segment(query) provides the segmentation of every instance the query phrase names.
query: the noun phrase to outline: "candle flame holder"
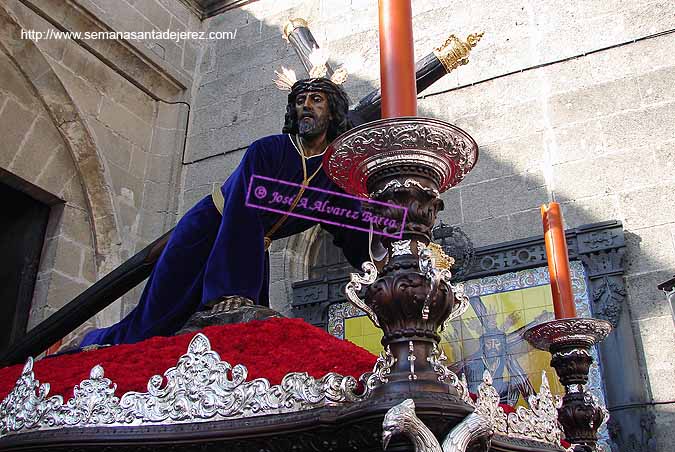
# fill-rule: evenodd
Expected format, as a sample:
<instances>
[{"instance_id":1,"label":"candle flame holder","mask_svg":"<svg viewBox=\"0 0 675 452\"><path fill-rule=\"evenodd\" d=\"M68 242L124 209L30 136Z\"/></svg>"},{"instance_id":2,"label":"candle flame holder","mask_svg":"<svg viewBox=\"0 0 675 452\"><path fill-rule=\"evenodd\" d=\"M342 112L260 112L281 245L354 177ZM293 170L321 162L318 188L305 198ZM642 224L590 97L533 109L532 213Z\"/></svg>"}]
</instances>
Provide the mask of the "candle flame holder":
<instances>
[{"instance_id":1,"label":"candle flame holder","mask_svg":"<svg viewBox=\"0 0 675 452\"><path fill-rule=\"evenodd\" d=\"M593 346L605 339L612 330L611 324L604 320L589 318L569 318L554 320L537 325L524 332L523 336L533 347L552 353L551 363L565 389L565 394L562 399L562 404L558 409L558 419L563 428L567 441L586 450L596 450L597 433L602 424L608 420L609 412L584 388L588 381L589 370L593 360L590 350Z\"/></svg>"}]
</instances>

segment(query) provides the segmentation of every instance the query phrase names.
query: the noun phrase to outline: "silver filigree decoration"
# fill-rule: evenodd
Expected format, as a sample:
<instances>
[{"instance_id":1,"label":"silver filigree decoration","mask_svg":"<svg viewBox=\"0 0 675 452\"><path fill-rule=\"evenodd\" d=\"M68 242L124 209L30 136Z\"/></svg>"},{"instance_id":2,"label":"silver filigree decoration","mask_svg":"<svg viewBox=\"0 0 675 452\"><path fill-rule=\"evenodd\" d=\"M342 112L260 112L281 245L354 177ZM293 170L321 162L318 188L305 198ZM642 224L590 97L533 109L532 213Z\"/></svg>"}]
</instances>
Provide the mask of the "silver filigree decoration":
<instances>
[{"instance_id":1,"label":"silver filigree decoration","mask_svg":"<svg viewBox=\"0 0 675 452\"><path fill-rule=\"evenodd\" d=\"M392 242L392 256L410 255L412 254L411 245L411 240L401 240Z\"/></svg>"},{"instance_id":2,"label":"silver filigree decoration","mask_svg":"<svg viewBox=\"0 0 675 452\"><path fill-rule=\"evenodd\" d=\"M0 405L0 433L4 434L38 427L44 423L44 417L62 405L63 401L62 397L58 396L47 398L50 388L48 383L42 384L35 378L33 370L33 359L29 357L15 386Z\"/></svg>"},{"instance_id":3,"label":"silver filigree decoration","mask_svg":"<svg viewBox=\"0 0 675 452\"><path fill-rule=\"evenodd\" d=\"M116 385L112 383L110 379L104 377L104 368L97 364L90 370L90 377L74 387L74 396L59 410L54 410L50 415L54 416L52 422L57 425L108 424L119 422L122 412L118 398L114 396Z\"/></svg>"},{"instance_id":4,"label":"silver filigree decoration","mask_svg":"<svg viewBox=\"0 0 675 452\"><path fill-rule=\"evenodd\" d=\"M49 386L36 380L33 371L33 360L29 358L15 387L0 405L0 435L35 429L154 423L172 424L172 423L241 418L271 414L279 414L364 400L370 396L373 388L385 381L395 360L390 352L381 354L372 372L360 376L364 389L357 393L358 381L353 377L330 373L318 380L306 373L288 373L279 385L271 385L267 379L262 378L246 381L247 369L242 365L231 366L212 350L208 338L199 332L189 344L187 353L180 357L176 366L166 371L163 376L155 375L148 381L148 393L128 392L118 399L114 394L116 387L104 374L102 366L91 368L90 377L74 387L74 397L64 404L61 395L48 398Z\"/></svg>"},{"instance_id":5,"label":"silver filigree decoration","mask_svg":"<svg viewBox=\"0 0 675 452\"><path fill-rule=\"evenodd\" d=\"M465 292L465 288L464 283L459 283L455 284L450 285L455 297L457 303L456 303L447 320L447 322L451 321L459 317L466 312L469 306L469 299Z\"/></svg>"},{"instance_id":6,"label":"silver filigree decoration","mask_svg":"<svg viewBox=\"0 0 675 452\"><path fill-rule=\"evenodd\" d=\"M438 375L437 379L439 382L443 382L447 380L450 376L455 374L444 364L447 362L447 357L442 349L438 347L437 343L433 343L432 348L426 360L431 364L432 368Z\"/></svg>"},{"instance_id":7,"label":"silver filigree decoration","mask_svg":"<svg viewBox=\"0 0 675 452\"><path fill-rule=\"evenodd\" d=\"M612 329L611 325L608 321L591 318L569 318L565 319L559 319L538 324L523 333L523 337L533 346L541 350L548 351L551 346L560 343L567 343L572 342L582 344L588 347L595 345L605 339Z\"/></svg>"},{"instance_id":8,"label":"silver filigree decoration","mask_svg":"<svg viewBox=\"0 0 675 452\"><path fill-rule=\"evenodd\" d=\"M440 195L439 191L431 187L427 187L423 185L418 181L413 179L406 179L403 184L397 179L394 179L386 183L384 187L374 192L371 192L369 196L372 199L377 199L381 195L392 189L400 188L402 187L409 188L414 187L418 188L426 193L431 195L435 197L439 197Z\"/></svg>"},{"instance_id":9,"label":"silver filigree decoration","mask_svg":"<svg viewBox=\"0 0 675 452\"><path fill-rule=\"evenodd\" d=\"M561 437L561 430L557 419L558 417L556 401L551 392L549 382L545 371L542 371L542 382L538 394L533 394L528 397L529 408L522 407L518 407L514 413L509 413L507 418L508 428L508 435L529 439L536 439L545 441L550 443L559 444Z\"/></svg>"},{"instance_id":10,"label":"silver filigree decoration","mask_svg":"<svg viewBox=\"0 0 675 452\"><path fill-rule=\"evenodd\" d=\"M506 415L503 410L499 405L500 397L497 391L492 385L492 378L489 372L486 370L483 375L483 382L478 388L478 394L474 412L469 415L449 433L442 444L442 448L444 452L465 452L469 444L476 439L482 437L487 437L489 441L495 433L506 433L507 428L506 421Z\"/></svg>"},{"instance_id":11,"label":"silver filigree decoration","mask_svg":"<svg viewBox=\"0 0 675 452\"><path fill-rule=\"evenodd\" d=\"M156 422L198 419L245 417L299 411L329 404L353 400L356 396L349 391L357 386L353 377L345 377L336 385L336 379L340 381L340 376L330 374L318 380L305 373L291 373L284 376L280 385L271 385L267 379L261 378L247 381L247 368L241 364L233 366L221 360L217 352L211 350L207 337L198 333L191 342L187 354L180 358L176 367L164 372L165 386L162 377L156 375L149 380L147 393L128 392L119 400L122 408L147 421ZM335 392L341 385L346 392Z\"/></svg>"},{"instance_id":12,"label":"silver filigree decoration","mask_svg":"<svg viewBox=\"0 0 675 452\"><path fill-rule=\"evenodd\" d=\"M366 378L367 383L366 386L371 389L380 384L381 383L383 384L389 382L388 378L395 363L396 359L391 352L389 344L379 355L374 366L372 374L368 375Z\"/></svg>"},{"instance_id":13,"label":"silver filigree decoration","mask_svg":"<svg viewBox=\"0 0 675 452\"><path fill-rule=\"evenodd\" d=\"M493 380L489 371L485 370L483 376L483 383L479 385L476 403L476 407L474 412L482 415L490 420L495 432L507 433L507 418L503 408L499 406L500 402L500 396L498 392L493 386Z\"/></svg>"},{"instance_id":14,"label":"silver filigree decoration","mask_svg":"<svg viewBox=\"0 0 675 452\"><path fill-rule=\"evenodd\" d=\"M435 343L433 343L432 348L427 359L434 371L438 374L437 378L439 382L445 382L456 389L457 393L464 402L472 406L475 405L469 394L468 386L465 375L463 373L461 379L446 365L447 361L447 357L442 349Z\"/></svg>"},{"instance_id":15,"label":"silver filigree decoration","mask_svg":"<svg viewBox=\"0 0 675 452\"><path fill-rule=\"evenodd\" d=\"M375 326L380 327L379 321L375 313L364 301L359 298L358 293L363 284L370 285L377 279L377 268L372 262L367 261L362 264L362 268L365 273L364 277L356 273L350 273L350 281L345 288L347 298L352 303L367 314Z\"/></svg>"},{"instance_id":16,"label":"silver filigree decoration","mask_svg":"<svg viewBox=\"0 0 675 452\"><path fill-rule=\"evenodd\" d=\"M415 362L417 358L414 354L414 343L413 341L409 341L409 349L408 360L410 364L410 374L408 375L408 379L411 380L416 380L419 378L418 377L415 373Z\"/></svg>"}]
</instances>

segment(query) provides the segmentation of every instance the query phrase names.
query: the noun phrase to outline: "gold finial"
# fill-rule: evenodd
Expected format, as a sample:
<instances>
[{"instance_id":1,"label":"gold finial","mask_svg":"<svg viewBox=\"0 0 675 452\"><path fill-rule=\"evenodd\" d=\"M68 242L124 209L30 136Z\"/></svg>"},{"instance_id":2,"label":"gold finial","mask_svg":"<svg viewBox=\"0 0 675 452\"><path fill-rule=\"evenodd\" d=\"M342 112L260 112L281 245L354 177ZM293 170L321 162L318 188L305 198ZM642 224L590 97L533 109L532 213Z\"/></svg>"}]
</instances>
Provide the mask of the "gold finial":
<instances>
[{"instance_id":1,"label":"gold finial","mask_svg":"<svg viewBox=\"0 0 675 452\"><path fill-rule=\"evenodd\" d=\"M454 34L448 37L444 44L435 49L434 50L434 54L443 65L448 73L457 68L458 66L467 64L469 62L468 57L472 48L476 46L484 34L484 33L469 34L465 42L463 42L457 38Z\"/></svg>"},{"instance_id":2,"label":"gold finial","mask_svg":"<svg viewBox=\"0 0 675 452\"><path fill-rule=\"evenodd\" d=\"M430 249L435 262L435 266L440 269L450 269L455 263L455 259L452 257L446 255L441 246L433 242L429 242L428 248Z\"/></svg>"},{"instance_id":3,"label":"gold finial","mask_svg":"<svg viewBox=\"0 0 675 452\"><path fill-rule=\"evenodd\" d=\"M290 33L297 28L304 27L308 27L308 23L305 19L299 18L293 18L284 26L283 33L283 38L288 41Z\"/></svg>"}]
</instances>

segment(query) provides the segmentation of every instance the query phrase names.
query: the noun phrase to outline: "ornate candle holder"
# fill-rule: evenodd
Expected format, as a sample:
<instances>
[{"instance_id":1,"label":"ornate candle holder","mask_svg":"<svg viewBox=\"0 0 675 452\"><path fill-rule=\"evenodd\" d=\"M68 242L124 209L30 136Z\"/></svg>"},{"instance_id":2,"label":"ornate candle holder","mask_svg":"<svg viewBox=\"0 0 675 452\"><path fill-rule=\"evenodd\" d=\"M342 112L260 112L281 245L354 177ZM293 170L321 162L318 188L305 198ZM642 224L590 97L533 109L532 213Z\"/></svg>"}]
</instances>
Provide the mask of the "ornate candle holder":
<instances>
[{"instance_id":1,"label":"ornate candle holder","mask_svg":"<svg viewBox=\"0 0 675 452\"><path fill-rule=\"evenodd\" d=\"M524 338L534 347L552 353L551 366L554 367L565 390L561 405L558 409L558 419L563 428L567 441L573 444L583 446L581 450L595 450L598 430L607 419L610 413L584 388L588 381L589 369L593 361L589 350L596 344L604 340L611 331L611 324L607 321L590 318L570 318L554 320L537 325L524 332Z\"/></svg>"},{"instance_id":2,"label":"ornate candle holder","mask_svg":"<svg viewBox=\"0 0 675 452\"><path fill-rule=\"evenodd\" d=\"M401 208L373 207L375 214L396 220L397 224L404 224L401 239L379 236L390 254L379 276L376 267L367 261L364 265L365 276L354 274L347 288L348 299L368 314L371 320L385 332L381 343L394 360L387 378L388 383L379 390L392 393L410 391L436 391L458 397L458 390L444 382L446 378L437 362L434 351L440 339L437 330L447 319L461 314L467 305L462 288L451 285L448 264L434 247L429 247L431 232L437 214L443 207L440 193L459 183L476 163L478 152L476 143L466 132L445 122L427 118L405 117L374 121L353 129L336 139L329 147L324 158L324 170L347 193L407 208L407 214ZM357 293L363 283L368 285L365 300L359 299ZM401 228L389 228L382 232L397 233Z\"/></svg>"}]
</instances>

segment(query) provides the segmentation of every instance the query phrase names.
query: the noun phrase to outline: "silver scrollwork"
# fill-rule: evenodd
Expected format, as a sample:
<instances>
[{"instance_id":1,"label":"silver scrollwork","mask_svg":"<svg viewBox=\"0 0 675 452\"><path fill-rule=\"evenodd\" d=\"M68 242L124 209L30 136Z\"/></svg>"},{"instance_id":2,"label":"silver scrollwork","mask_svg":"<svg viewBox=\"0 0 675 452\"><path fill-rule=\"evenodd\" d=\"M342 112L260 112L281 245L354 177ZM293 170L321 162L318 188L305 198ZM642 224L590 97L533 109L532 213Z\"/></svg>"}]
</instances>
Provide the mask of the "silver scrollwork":
<instances>
[{"instance_id":1,"label":"silver scrollwork","mask_svg":"<svg viewBox=\"0 0 675 452\"><path fill-rule=\"evenodd\" d=\"M569 318L565 319L559 319L546 322L536 325L523 333L523 337L533 346L542 350L548 351L552 345L563 343L579 343L589 347L605 339L612 329L611 325L608 321L591 318Z\"/></svg>"},{"instance_id":2,"label":"silver scrollwork","mask_svg":"<svg viewBox=\"0 0 675 452\"><path fill-rule=\"evenodd\" d=\"M437 343L433 343L432 348L426 360L431 364L432 368L438 375L437 379L439 382L443 382L447 380L450 376L455 374L444 364L447 362L447 357L442 349L438 347Z\"/></svg>"},{"instance_id":3,"label":"silver scrollwork","mask_svg":"<svg viewBox=\"0 0 675 452\"><path fill-rule=\"evenodd\" d=\"M412 179L406 179L402 185L398 179L394 179L386 183L384 187L374 192L370 192L370 199L377 199L381 195L392 189L404 187L406 188L415 187L435 197L439 197L440 195L439 191L434 188L430 187L426 187L416 180Z\"/></svg>"},{"instance_id":4,"label":"silver scrollwork","mask_svg":"<svg viewBox=\"0 0 675 452\"><path fill-rule=\"evenodd\" d=\"M475 405L469 394L468 384L467 384L465 375L463 373L461 379L446 365L447 361L447 357L442 349L435 343L433 343L432 348L427 359L434 371L438 374L437 378L439 382L445 382L456 389L457 393L464 402L472 406Z\"/></svg>"},{"instance_id":5,"label":"silver scrollwork","mask_svg":"<svg viewBox=\"0 0 675 452\"><path fill-rule=\"evenodd\" d=\"M542 382L538 393L530 395L528 398L529 408L522 407L518 407L514 413L509 413L507 419L509 436L514 436L529 439L537 439L555 444L559 444L562 433L557 419L558 417L556 402L550 390L549 382L545 371L542 371Z\"/></svg>"},{"instance_id":6,"label":"silver scrollwork","mask_svg":"<svg viewBox=\"0 0 675 452\"><path fill-rule=\"evenodd\" d=\"M372 389L385 381L394 359L390 352L381 354L372 372L360 376L364 389L357 393L358 381L353 377L330 373L319 379L304 373L290 373L284 376L280 385L271 385L267 379L262 378L246 381L248 370L242 365L233 366L221 360L218 354L212 350L207 337L199 332L189 344L187 353L180 357L176 366L167 370L163 376L155 375L148 381L148 392L128 392L118 399L114 394L116 385L106 378L102 366L94 366L89 377L74 388L74 397L64 404L61 395L48 397L49 384L40 384L33 372L33 360L29 358L15 387L0 404L0 435L36 429L153 423L168 424L201 420L230 419L291 412L364 400L371 395Z\"/></svg>"},{"instance_id":7,"label":"silver scrollwork","mask_svg":"<svg viewBox=\"0 0 675 452\"><path fill-rule=\"evenodd\" d=\"M357 273L350 273L350 281L346 286L346 295L349 301L367 314L375 326L380 327L379 321L375 313L364 301L359 298L358 293L363 284L370 285L377 279L377 268L372 262L367 261L362 264L362 268L366 275L362 276Z\"/></svg>"},{"instance_id":8,"label":"silver scrollwork","mask_svg":"<svg viewBox=\"0 0 675 452\"><path fill-rule=\"evenodd\" d=\"M451 321L461 316L468 309L469 305L469 299L465 292L465 288L464 283L458 283L456 284L451 284L451 288L454 294L456 301L456 303L447 320L445 321L447 322Z\"/></svg>"},{"instance_id":9,"label":"silver scrollwork","mask_svg":"<svg viewBox=\"0 0 675 452\"><path fill-rule=\"evenodd\" d=\"M497 391L492 385L492 377L486 369L483 376L483 382L478 388L478 395L475 406L475 410L451 431L445 439L442 445L443 452L465 452L470 442L481 437L486 437L489 439L496 433L506 433L507 429L506 420L506 415L503 410L499 405L500 397Z\"/></svg>"},{"instance_id":10,"label":"silver scrollwork","mask_svg":"<svg viewBox=\"0 0 675 452\"><path fill-rule=\"evenodd\" d=\"M412 254L411 245L411 240L401 240L392 242L392 256L410 255Z\"/></svg>"},{"instance_id":11,"label":"silver scrollwork","mask_svg":"<svg viewBox=\"0 0 675 452\"><path fill-rule=\"evenodd\" d=\"M373 388L380 383L384 384L388 382L388 378L395 363L396 359L391 352L389 344L380 354L374 366L372 374L368 376L367 380L368 382L368 387Z\"/></svg>"}]
</instances>

